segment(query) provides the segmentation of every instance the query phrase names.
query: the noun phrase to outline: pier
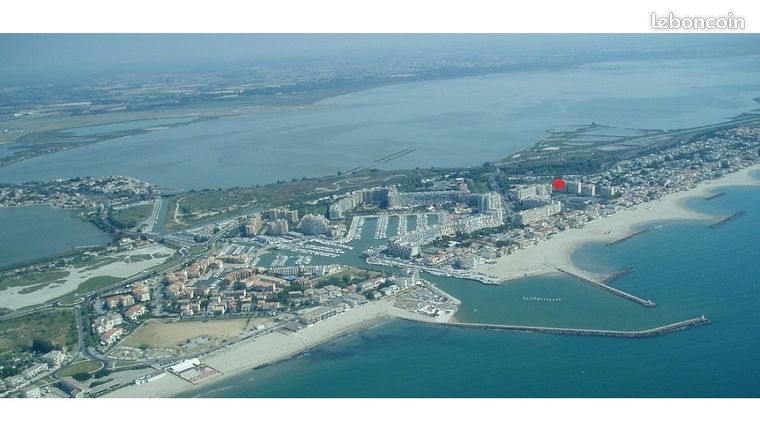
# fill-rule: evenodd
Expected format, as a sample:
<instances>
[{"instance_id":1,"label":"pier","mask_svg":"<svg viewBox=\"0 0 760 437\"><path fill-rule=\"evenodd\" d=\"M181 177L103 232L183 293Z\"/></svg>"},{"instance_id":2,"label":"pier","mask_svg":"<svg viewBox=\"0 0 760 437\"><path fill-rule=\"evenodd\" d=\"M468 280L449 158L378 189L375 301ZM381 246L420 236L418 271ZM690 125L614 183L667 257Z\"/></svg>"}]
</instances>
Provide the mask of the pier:
<instances>
[{"instance_id":1,"label":"pier","mask_svg":"<svg viewBox=\"0 0 760 437\"><path fill-rule=\"evenodd\" d=\"M387 238L387 229L389 218L387 213L381 213L378 218L376 224L376 228L374 236L375 239L383 239Z\"/></svg>"},{"instance_id":2,"label":"pier","mask_svg":"<svg viewBox=\"0 0 760 437\"><path fill-rule=\"evenodd\" d=\"M422 230L427 228L428 226L427 218L427 214L417 214L417 225L416 229L418 230Z\"/></svg>"},{"instance_id":3,"label":"pier","mask_svg":"<svg viewBox=\"0 0 760 437\"><path fill-rule=\"evenodd\" d=\"M647 232L647 230L642 230L640 231L639 231L621 238L606 244L606 246L612 246L616 245Z\"/></svg>"},{"instance_id":4,"label":"pier","mask_svg":"<svg viewBox=\"0 0 760 437\"><path fill-rule=\"evenodd\" d=\"M740 211L730 216L724 218L710 225L709 224L709 228L714 229L734 220L739 217L745 214L745 211Z\"/></svg>"},{"instance_id":5,"label":"pier","mask_svg":"<svg viewBox=\"0 0 760 437\"><path fill-rule=\"evenodd\" d=\"M349 229L346 236L344 240L348 242L357 239L357 236L361 236L361 232L364 222L364 217L360 216L353 216Z\"/></svg>"},{"instance_id":6,"label":"pier","mask_svg":"<svg viewBox=\"0 0 760 437\"><path fill-rule=\"evenodd\" d=\"M401 237L407 234L407 216L405 215L399 215L398 218L397 227L397 231L396 236Z\"/></svg>"},{"instance_id":7,"label":"pier","mask_svg":"<svg viewBox=\"0 0 760 437\"><path fill-rule=\"evenodd\" d=\"M709 201L722 196L726 194L726 192L719 192L721 193L714 194L705 198L705 200Z\"/></svg>"},{"instance_id":8,"label":"pier","mask_svg":"<svg viewBox=\"0 0 760 437\"><path fill-rule=\"evenodd\" d=\"M558 271L583 281L603 290L641 305L650 308L656 306L656 303L650 300L641 298L613 287L601 282L575 274L571 272L555 267Z\"/></svg>"},{"instance_id":9,"label":"pier","mask_svg":"<svg viewBox=\"0 0 760 437\"><path fill-rule=\"evenodd\" d=\"M641 338L658 336L677 331L711 323L708 318L703 315L702 316L666 325L644 330L634 331L591 329L531 326L469 323L422 321L423 323L427 323L452 327L471 329L498 330L545 333L550 334L588 336L614 337L629 338ZM406 320L421 322L421 319L400 317Z\"/></svg>"}]
</instances>

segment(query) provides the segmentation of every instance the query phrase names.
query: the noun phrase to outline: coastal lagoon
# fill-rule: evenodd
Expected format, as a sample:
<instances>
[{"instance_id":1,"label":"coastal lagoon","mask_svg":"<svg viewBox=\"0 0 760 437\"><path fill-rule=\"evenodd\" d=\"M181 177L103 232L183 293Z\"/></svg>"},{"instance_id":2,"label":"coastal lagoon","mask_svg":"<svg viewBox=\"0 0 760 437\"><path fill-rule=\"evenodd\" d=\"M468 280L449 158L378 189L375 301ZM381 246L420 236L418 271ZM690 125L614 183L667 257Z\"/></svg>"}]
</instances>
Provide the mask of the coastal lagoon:
<instances>
[{"instance_id":1,"label":"coastal lagoon","mask_svg":"<svg viewBox=\"0 0 760 437\"><path fill-rule=\"evenodd\" d=\"M629 266L635 269L612 285L657 301L657 307L649 309L605 294L594 287L579 287L576 280L560 276L529 278L493 287L444 277L446 290L463 300L461 319L476 322L522 322L541 321L546 313L565 308L559 319L563 324L572 322L584 305L567 299L559 302L535 302L531 311L515 311L513 307L521 302L521 295L569 296L588 293L606 296L594 311L606 311L589 322L600 326L615 322L629 327L650 326L705 314L712 320L712 324L652 338L632 339L565 336L532 333L466 330L392 321L333 340L296 357L259 369L249 371L189 392L184 396L233 397L323 397L358 396L419 397L438 396L471 397L751 397L760 395L760 353L756 333L760 325L760 273L754 266L760 239L756 221L760 218L760 187L737 187L719 190L728 193L712 200L692 199L687 206L706 213L728 215L743 209L744 215L713 230L706 222L673 222L646 225L647 232L617 245L591 244L576 250L574 260L579 266L597 272L613 272Z\"/></svg>"},{"instance_id":2,"label":"coastal lagoon","mask_svg":"<svg viewBox=\"0 0 760 437\"><path fill-rule=\"evenodd\" d=\"M411 83L376 88L326 99L306 108L282 112L262 113L205 121L74 149L0 168L0 182L20 182L65 177L118 175L131 176L172 188L191 189L243 186L307 177L318 177L369 165L384 169L403 169L419 167L461 167L504 158L545 138L547 130L596 123L631 129L677 129L721 122L759 107L753 99L760 96L760 55L685 60L602 63L567 69L513 73ZM410 147L415 151L387 162L373 163L377 159Z\"/></svg>"},{"instance_id":3,"label":"coastal lagoon","mask_svg":"<svg viewBox=\"0 0 760 437\"><path fill-rule=\"evenodd\" d=\"M110 237L95 226L76 217L75 213L70 210L59 209L44 205L29 206L8 208L0 208L0 236L0 267L29 261L58 254L74 247L102 245L110 241Z\"/></svg>"}]
</instances>

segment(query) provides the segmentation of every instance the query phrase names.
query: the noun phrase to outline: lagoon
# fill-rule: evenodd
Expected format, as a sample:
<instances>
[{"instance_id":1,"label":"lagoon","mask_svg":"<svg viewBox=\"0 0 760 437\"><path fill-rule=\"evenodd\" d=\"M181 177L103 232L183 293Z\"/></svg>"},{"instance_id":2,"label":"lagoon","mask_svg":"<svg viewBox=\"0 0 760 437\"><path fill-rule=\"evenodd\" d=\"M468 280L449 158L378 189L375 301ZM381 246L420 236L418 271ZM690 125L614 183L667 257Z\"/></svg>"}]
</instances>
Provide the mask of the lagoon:
<instances>
[{"instance_id":1,"label":"lagoon","mask_svg":"<svg viewBox=\"0 0 760 437\"><path fill-rule=\"evenodd\" d=\"M78 218L74 211L55 208L46 205L22 206L20 207L0 208L0 243L0 267L34 260L55 255L76 247L101 245L110 241L110 237L95 226Z\"/></svg>"},{"instance_id":2,"label":"lagoon","mask_svg":"<svg viewBox=\"0 0 760 437\"><path fill-rule=\"evenodd\" d=\"M741 113L757 109L755 98L760 96L760 55L703 59L601 63L559 70L512 73L410 83L376 88L326 99L307 109L237 116L205 121L74 149L0 168L1 182L20 182L64 177L120 175L131 176L172 188L187 189L216 188L261 184L294 178L322 176L371 164L376 159L411 146L416 151L377 166L382 169L403 169L419 167L460 167L500 159L530 146L545 137L547 129L561 129L594 122L629 129L678 129L722 122Z\"/></svg>"}]
</instances>

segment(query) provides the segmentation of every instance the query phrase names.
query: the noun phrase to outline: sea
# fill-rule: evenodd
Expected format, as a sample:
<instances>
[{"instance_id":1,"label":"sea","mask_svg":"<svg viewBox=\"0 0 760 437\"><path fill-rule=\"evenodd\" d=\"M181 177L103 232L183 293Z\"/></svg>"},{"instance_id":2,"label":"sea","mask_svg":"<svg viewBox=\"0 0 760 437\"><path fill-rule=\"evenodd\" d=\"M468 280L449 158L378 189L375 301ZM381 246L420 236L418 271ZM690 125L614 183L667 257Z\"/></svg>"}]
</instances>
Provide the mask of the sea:
<instances>
[{"instance_id":1,"label":"sea","mask_svg":"<svg viewBox=\"0 0 760 437\"><path fill-rule=\"evenodd\" d=\"M425 325L404 321L390 321L334 339L296 356L258 369L252 369L186 393L182 397L648 397L760 397L760 344L757 334L760 324L760 269L756 268L760 236L760 187L731 187L720 190L727 194L710 200L695 197L686 204L691 209L722 216L745 210L745 215L714 229L706 221L678 221L646 224L644 233L616 245L588 244L573 253L573 262L587 270L610 274L630 267L633 271L610 284L658 303L655 308L646 308L564 276L531 277L494 286L453 278L427 277L463 301L458 317L461 321L610 329L643 329L705 315L712 323L652 338L631 339L463 329Z\"/></svg>"},{"instance_id":2,"label":"sea","mask_svg":"<svg viewBox=\"0 0 760 437\"><path fill-rule=\"evenodd\" d=\"M615 246L589 245L576 250L573 260L585 269L607 273L633 268L612 285L657 302L656 308L645 308L564 276L532 277L495 286L451 278L427 277L463 301L458 317L462 321L612 329L642 329L706 314L712 324L644 340L457 329L391 321L338 338L293 358L218 381L184 395L211 397L615 397L760 396L760 349L756 334L760 325L760 269L756 268L760 235L756 222L760 216L760 189L739 186L712 200L692 200L689 208L727 215L742 209L746 214L714 230L704 222L671 222L648 225L647 232ZM559 70L500 74L387 86L329 98L303 108L285 112L252 114L197 122L61 152L0 168L0 182L21 182L65 177L116 175L131 176L176 189L224 188L327 175L371 164L379 158L409 148L412 152L376 166L383 169L477 165L510 156L544 138L550 129L569 129L594 122L620 129L675 129L718 123L758 108L760 55L706 59L601 63ZM48 216L68 213L41 208L0 209L0 263L17 262L79 245L96 244L106 237L68 221L70 215L44 227ZM357 262L357 252L376 242L364 238L374 228L369 220L354 252L337 257L336 262ZM95 129L121 129L113 125Z\"/></svg>"}]
</instances>

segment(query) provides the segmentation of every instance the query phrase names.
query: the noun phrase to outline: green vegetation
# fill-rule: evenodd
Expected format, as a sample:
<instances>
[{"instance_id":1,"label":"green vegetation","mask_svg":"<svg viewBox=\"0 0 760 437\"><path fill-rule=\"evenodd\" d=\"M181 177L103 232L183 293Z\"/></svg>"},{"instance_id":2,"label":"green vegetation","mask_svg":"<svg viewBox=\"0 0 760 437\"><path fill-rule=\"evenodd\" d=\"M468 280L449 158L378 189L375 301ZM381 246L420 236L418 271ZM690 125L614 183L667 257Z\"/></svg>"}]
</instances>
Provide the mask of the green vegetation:
<instances>
[{"instance_id":1,"label":"green vegetation","mask_svg":"<svg viewBox=\"0 0 760 437\"><path fill-rule=\"evenodd\" d=\"M73 378L78 381L81 382L85 381L91 378L90 374L86 372L77 372L72 375Z\"/></svg>"},{"instance_id":2,"label":"green vegetation","mask_svg":"<svg viewBox=\"0 0 760 437\"><path fill-rule=\"evenodd\" d=\"M83 373L88 375L94 372L97 378L97 374L104 370L102 364L94 361L85 360L83 361L79 361L65 368L58 374L62 377L67 377L71 376L76 378L74 375Z\"/></svg>"},{"instance_id":3,"label":"green vegetation","mask_svg":"<svg viewBox=\"0 0 760 437\"><path fill-rule=\"evenodd\" d=\"M192 191L173 197L169 206L169 217L165 226L168 231L190 226L200 222L242 214L255 208L261 210L288 205L302 212L318 213L323 214L327 205L312 202L317 199L332 194L339 194L362 188L383 185L403 183L408 179L413 178L417 179L438 174L438 171L415 169L417 170L389 171L363 170L349 175L331 176L315 179L305 178L288 182L282 181L262 186L238 187L227 189ZM174 210L178 214L173 217Z\"/></svg>"},{"instance_id":4,"label":"green vegetation","mask_svg":"<svg viewBox=\"0 0 760 437\"><path fill-rule=\"evenodd\" d=\"M501 160L497 165L500 170L512 175L551 174L557 175L570 174L587 174L601 171L620 161L671 148L684 142L712 135L725 126L713 125L698 129L687 129L670 131L619 129L593 123L570 130L550 130L548 136L533 146Z\"/></svg>"},{"instance_id":5,"label":"green vegetation","mask_svg":"<svg viewBox=\"0 0 760 437\"><path fill-rule=\"evenodd\" d=\"M80 294L88 293L103 287L109 286L122 280L123 279L111 276L95 276L97 277L90 278L81 283L73 293Z\"/></svg>"},{"instance_id":6,"label":"green vegetation","mask_svg":"<svg viewBox=\"0 0 760 437\"><path fill-rule=\"evenodd\" d=\"M188 253L194 254L198 254L202 253L206 251L206 247L201 245L194 245L196 246L191 246L187 249Z\"/></svg>"},{"instance_id":7,"label":"green vegetation","mask_svg":"<svg viewBox=\"0 0 760 437\"><path fill-rule=\"evenodd\" d=\"M145 220L150 217L153 209L153 205L149 203L150 204L145 204L116 210L112 208L109 212L109 220L116 225L123 228L128 229L134 228Z\"/></svg>"},{"instance_id":8,"label":"green vegetation","mask_svg":"<svg viewBox=\"0 0 760 437\"><path fill-rule=\"evenodd\" d=\"M365 281L376 275L373 272L361 269L353 268L347 270L323 277L316 284L317 287L323 287L329 285L344 287L351 284L357 284Z\"/></svg>"},{"instance_id":9,"label":"green vegetation","mask_svg":"<svg viewBox=\"0 0 760 437\"><path fill-rule=\"evenodd\" d=\"M41 289L46 287L48 284L40 284L29 287L27 287L19 291L18 294L24 295L27 294L33 293Z\"/></svg>"},{"instance_id":10,"label":"green vegetation","mask_svg":"<svg viewBox=\"0 0 760 437\"><path fill-rule=\"evenodd\" d=\"M86 268L86 270L93 270L111 263L119 261L118 257L99 255L95 255L84 258L84 257L78 259L71 262L70 265L75 268Z\"/></svg>"},{"instance_id":11,"label":"green vegetation","mask_svg":"<svg viewBox=\"0 0 760 437\"><path fill-rule=\"evenodd\" d=\"M142 261L148 261L154 258L151 254L137 254L135 255L131 255L124 258L124 262L129 263L134 263Z\"/></svg>"},{"instance_id":12,"label":"green vegetation","mask_svg":"<svg viewBox=\"0 0 760 437\"><path fill-rule=\"evenodd\" d=\"M50 340L41 338L35 338L32 343L32 347L31 348L32 352L40 354L45 354L55 349L55 346Z\"/></svg>"},{"instance_id":13,"label":"green vegetation","mask_svg":"<svg viewBox=\"0 0 760 437\"><path fill-rule=\"evenodd\" d=\"M63 279L69 275L69 271L57 270L50 270L46 271L22 273L17 275L10 274L6 275L0 279L0 291L13 287L45 286L57 280ZM37 290L27 291L29 293Z\"/></svg>"},{"instance_id":14,"label":"green vegetation","mask_svg":"<svg viewBox=\"0 0 760 437\"><path fill-rule=\"evenodd\" d=\"M83 298L77 297L70 297L72 298L63 299L59 301L59 304L63 306L69 306L74 305L81 302Z\"/></svg>"},{"instance_id":15,"label":"green vegetation","mask_svg":"<svg viewBox=\"0 0 760 437\"><path fill-rule=\"evenodd\" d=\"M71 310L52 310L40 311L0 322L0 354L15 351L32 351L34 346L40 352L48 347L64 347L68 349L75 347L77 341L76 336L75 317Z\"/></svg>"}]
</instances>

